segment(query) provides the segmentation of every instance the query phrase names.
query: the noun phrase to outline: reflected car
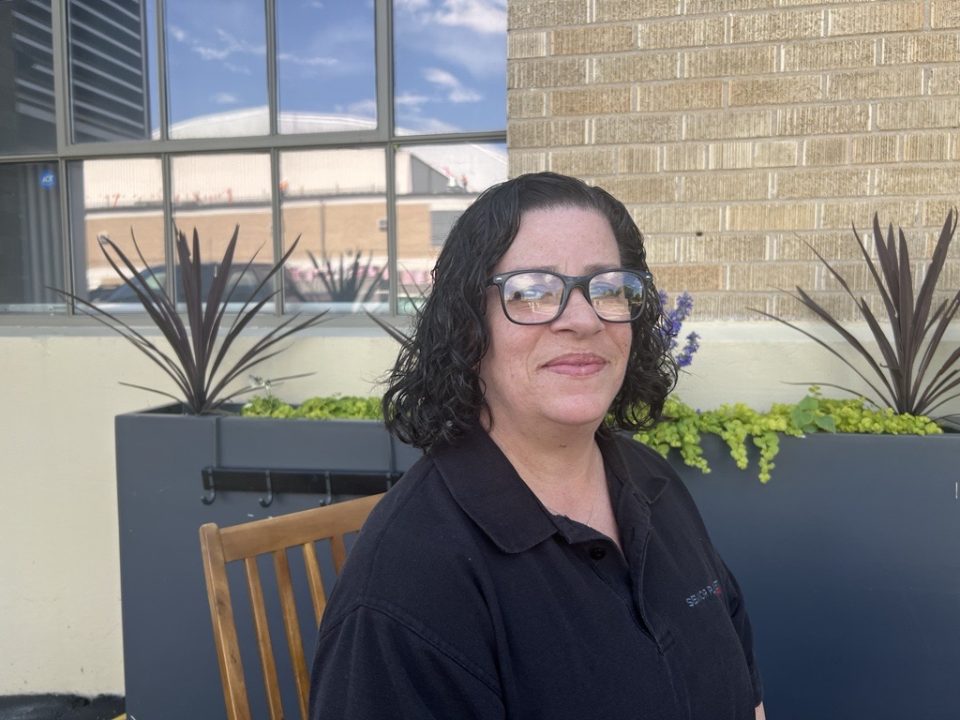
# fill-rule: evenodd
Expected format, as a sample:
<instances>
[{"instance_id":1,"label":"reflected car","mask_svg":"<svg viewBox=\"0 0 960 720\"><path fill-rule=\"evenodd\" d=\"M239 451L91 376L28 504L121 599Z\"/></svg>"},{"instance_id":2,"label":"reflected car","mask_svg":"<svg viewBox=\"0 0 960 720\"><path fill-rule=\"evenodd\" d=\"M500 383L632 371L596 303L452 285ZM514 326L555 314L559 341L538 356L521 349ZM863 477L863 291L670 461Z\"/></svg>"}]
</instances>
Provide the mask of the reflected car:
<instances>
[{"instance_id":1,"label":"reflected car","mask_svg":"<svg viewBox=\"0 0 960 720\"><path fill-rule=\"evenodd\" d=\"M249 301L257 302L269 296L273 291L273 282L268 282L257 292L257 288L273 267L267 263L252 263L248 269L243 264L231 267L226 287L225 294L237 283L230 297L230 304L239 306ZM136 309L141 307L139 300L132 287L124 283L116 287L92 290L89 297L99 308L108 309L110 305L120 309ZM287 267L283 267L286 296L287 302L303 302L307 299L301 291L298 282ZM202 263L201 268L201 279L202 295L206 297L218 269L217 263ZM161 266L151 266L152 274L143 272L146 282L152 287L162 286L166 279L166 269ZM179 266L175 274L177 302L182 302L183 289Z\"/></svg>"}]
</instances>

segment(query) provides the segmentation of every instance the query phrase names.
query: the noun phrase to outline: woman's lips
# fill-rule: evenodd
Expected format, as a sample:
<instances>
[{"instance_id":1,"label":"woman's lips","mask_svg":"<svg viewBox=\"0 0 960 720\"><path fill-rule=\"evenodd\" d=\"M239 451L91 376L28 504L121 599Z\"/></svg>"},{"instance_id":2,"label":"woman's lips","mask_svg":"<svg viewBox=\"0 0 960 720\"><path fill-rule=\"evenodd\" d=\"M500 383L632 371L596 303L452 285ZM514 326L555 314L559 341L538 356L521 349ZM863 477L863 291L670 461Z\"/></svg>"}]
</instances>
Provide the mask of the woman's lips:
<instances>
[{"instance_id":1,"label":"woman's lips","mask_svg":"<svg viewBox=\"0 0 960 720\"><path fill-rule=\"evenodd\" d=\"M592 354L566 354L553 359L546 363L543 367L552 372L559 374L573 376L588 376L600 372L607 363L603 358Z\"/></svg>"}]
</instances>

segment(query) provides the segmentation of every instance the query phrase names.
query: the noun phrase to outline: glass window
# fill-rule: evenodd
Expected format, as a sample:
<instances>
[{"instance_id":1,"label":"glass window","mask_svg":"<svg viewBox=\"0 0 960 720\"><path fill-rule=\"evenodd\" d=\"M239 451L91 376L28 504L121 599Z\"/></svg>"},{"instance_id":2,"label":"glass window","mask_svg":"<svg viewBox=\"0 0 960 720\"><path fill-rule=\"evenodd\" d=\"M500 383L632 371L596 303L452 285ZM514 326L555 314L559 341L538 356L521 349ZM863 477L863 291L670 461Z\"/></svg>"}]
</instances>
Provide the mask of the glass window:
<instances>
[{"instance_id":1,"label":"glass window","mask_svg":"<svg viewBox=\"0 0 960 720\"><path fill-rule=\"evenodd\" d=\"M279 112L279 129L281 133L325 132L333 131L375 129L377 120L376 97L374 10L373 3L361 3L354 0L326 0L322 2L277 2L277 11Z\"/></svg>"},{"instance_id":2,"label":"glass window","mask_svg":"<svg viewBox=\"0 0 960 720\"><path fill-rule=\"evenodd\" d=\"M484 189L507 178L507 152L504 144L413 145L399 149L396 158L399 306L401 312L407 311L419 293L429 291L431 271L447 234L461 214Z\"/></svg>"},{"instance_id":3,"label":"glass window","mask_svg":"<svg viewBox=\"0 0 960 720\"><path fill-rule=\"evenodd\" d=\"M65 278L60 225L59 196L60 184L55 163L0 164L0 309L21 312L46 311L66 307L63 298L46 286L64 287Z\"/></svg>"},{"instance_id":4,"label":"glass window","mask_svg":"<svg viewBox=\"0 0 960 720\"><path fill-rule=\"evenodd\" d=\"M506 118L506 0L477 0L467 3L452 3L441 0L394 0L395 96L396 134L445 133L504 128Z\"/></svg>"},{"instance_id":5,"label":"glass window","mask_svg":"<svg viewBox=\"0 0 960 720\"><path fill-rule=\"evenodd\" d=\"M266 78L265 10L263 0L167 0L165 24L170 138L185 138L266 135L269 131Z\"/></svg>"},{"instance_id":6,"label":"glass window","mask_svg":"<svg viewBox=\"0 0 960 720\"><path fill-rule=\"evenodd\" d=\"M112 159L77 161L69 164L70 220L74 245L73 259L77 295L98 304L119 305L132 302L131 307L118 309L140 310L141 306L132 290L124 284L107 261L98 243L98 236L110 237L138 269L143 269L136 247L152 270L162 273L165 263L163 225L161 164L158 158L110 158Z\"/></svg>"},{"instance_id":7,"label":"glass window","mask_svg":"<svg viewBox=\"0 0 960 720\"><path fill-rule=\"evenodd\" d=\"M52 36L50 0L13 0L0 3L0 154L20 154L51 151L56 149L56 135L54 107Z\"/></svg>"},{"instance_id":8,"label":"glass window","mask_svg":"<svg viewBox=\"0 0 960 720\"><path fill-rule=\"evenodd\" d=\"M270 163L269 155L262 153L210 154L173 157L172 162L172 181L174 224L191 239L194 229L198 232L203 270L202 289L206 292L236 226L240 226L236 250L233 265L244 265L253 258L249 272L259 281L269 272L275 258L272 241ZM242 296L240 287L231 299L239 303L249 300L250 296Z\"/></svg>"},{"instance_id":9,"label":"glass window","mask_svg":"<svg viewBox=\"0 0 960 720\"><path fill-rule=\"evenodd\" d=\"M138 0L112 0L109 4L98 0L70 0L67 5L69 60L73 138L75 142L90 142L126 139L148 139L150 130L148 72L146 55L148 27L152 27L152 18L148 18L146 6Z\"/></svg>"},{"instance_id":10,"label":"glass window","mask_svg":"<svg viewBox=\"0 0 960 720\"><path fill-rule=\"evenodd\" d=\"M280 164L284 248L288 248L298 235L300 240L296 251L287 262L285 300L289 309L314 311L328 309L337 312L387 312L389 307L389 287L385 190L386 176L384 151L380 149L339 149L333 150L284 152Z\"/></svg>"}]
</instances>

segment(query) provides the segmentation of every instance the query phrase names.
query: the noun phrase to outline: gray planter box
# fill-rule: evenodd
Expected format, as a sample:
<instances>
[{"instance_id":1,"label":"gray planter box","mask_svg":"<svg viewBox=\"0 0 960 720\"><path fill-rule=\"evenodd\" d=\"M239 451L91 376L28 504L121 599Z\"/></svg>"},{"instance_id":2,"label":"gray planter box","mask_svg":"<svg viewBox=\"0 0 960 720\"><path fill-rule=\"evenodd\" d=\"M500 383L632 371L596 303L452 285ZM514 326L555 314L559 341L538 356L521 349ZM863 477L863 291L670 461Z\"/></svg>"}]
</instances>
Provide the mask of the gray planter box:
<instances>
[{"instance_id":1,"label":"gray planter box","mask_svg":"<svg viewBox=\"0 0 960 720\"><path fill-rule=\"evenodd\" d=\"M225 717L221 685L214 647L197 531L206 521L226 525L316 507L324 497L304 494L277 494L271 507L261 508L258 492L218 492L213 505L202 504L201 471L206 467L253 467L275 469L364 470L387 473L391 468L390 438L381 424L367 421L319 421L185 416L167 407L159 411L129 414L116 417L117 469L126 708L130 720L160 720ZM259 705L263 685L256 680L259 664L255 651L243 660L251 679L248 686L254 709ZM419 452L397 442L395 449L396 470L405 471L419 456ZM241 581L234 584L239 624L248 617L245 587ZM305 592L299 615L304 626L313 622ZM251 629L241 624L237 631L250 640L246 644L253 649ZM280 620L272 627L275 638L283 638ZM273 571L263 568L265 580ZM277 608L271 618L281 617Z\"/></svg>"},{"instance_id":2,"label":"gray planter box","mask_svg":"<svg viewBox=\"0 0 960 720\"><path fill-rule=\"evenodd\" d=\"M944 720L960 718L960 687L955 680L960 661L960 506L956 489L960 476L960 433L929 437L825 435L783 439L770 484L759 484L754 457L749 471L738 471L719 439L706 450L713 472L706 476L671 459L694 496L715 543L742 585L754 626L757 651L765 684L768 717L787 720L859 718Z\"/></svg>"}]
</instances>

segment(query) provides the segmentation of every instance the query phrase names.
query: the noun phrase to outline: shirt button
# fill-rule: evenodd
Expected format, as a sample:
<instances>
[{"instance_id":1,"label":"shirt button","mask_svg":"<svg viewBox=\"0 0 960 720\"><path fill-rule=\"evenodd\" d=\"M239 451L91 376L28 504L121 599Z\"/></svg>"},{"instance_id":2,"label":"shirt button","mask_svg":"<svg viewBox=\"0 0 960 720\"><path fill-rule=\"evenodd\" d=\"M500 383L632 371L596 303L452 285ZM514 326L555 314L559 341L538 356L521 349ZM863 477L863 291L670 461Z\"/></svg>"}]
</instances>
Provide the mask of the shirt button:
<instances>
[{"instance_id":1,"label":"shirt button","mask_svg":"<svg viewBox=\"0 0 960 720\"><path fill-rule=\"evenodd\" d=\"M589 551L589 556L594 560L600 560L604 558L606 554L606 550L602 547L598 546L594 546Z\"/></svg>"}]
</instances>

